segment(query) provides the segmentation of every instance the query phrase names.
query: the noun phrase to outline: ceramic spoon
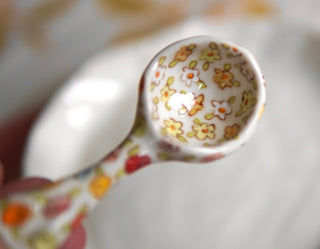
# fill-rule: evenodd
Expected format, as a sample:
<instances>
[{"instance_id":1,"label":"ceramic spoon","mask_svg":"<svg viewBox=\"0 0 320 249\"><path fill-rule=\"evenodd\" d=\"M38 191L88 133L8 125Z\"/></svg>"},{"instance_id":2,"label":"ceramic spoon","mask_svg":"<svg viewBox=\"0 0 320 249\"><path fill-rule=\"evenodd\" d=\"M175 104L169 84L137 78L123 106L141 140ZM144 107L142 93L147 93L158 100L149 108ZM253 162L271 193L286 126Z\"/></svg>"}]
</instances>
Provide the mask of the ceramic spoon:
<instances>
[{"instance_id":1,"label":"ceramic spoon","mask_svg":"<svg viewBox=\"0 0 320 249\"><path fill-rule=\"evenodd\" d=\"M1 213L0 230L2 236L12 248L52 249L58 248L74 228L118 180L135 172L139 169L156 162L162 162L175 160L193 163L213 161L226 155L242 146L252 134L262 113L265 101L264 79L254 58L247 50L232 43L206 36L197 36L173 43L157 54L147 67L141 78L138 107L134 126L127 138L111 153L96 164L72 176L36 190L10 196L1 201Z\"/></svg>"}]
</instances>

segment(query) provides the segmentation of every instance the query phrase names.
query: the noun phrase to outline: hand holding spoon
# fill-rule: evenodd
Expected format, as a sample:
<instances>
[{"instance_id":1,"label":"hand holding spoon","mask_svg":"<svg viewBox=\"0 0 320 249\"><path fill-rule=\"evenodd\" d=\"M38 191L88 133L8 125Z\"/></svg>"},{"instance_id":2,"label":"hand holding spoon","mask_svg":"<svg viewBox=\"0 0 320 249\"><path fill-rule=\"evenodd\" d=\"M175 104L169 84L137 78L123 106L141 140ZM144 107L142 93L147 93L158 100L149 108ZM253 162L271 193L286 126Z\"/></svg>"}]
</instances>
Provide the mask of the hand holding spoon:
<instances>
[{"instance_id":1,"label":"hand holding spoon","mask_svg":"<svg viewBox=\"0 0 320 249\"><path fill-rule=\"evenodd\" d=\"M74 175L39 189L9 196L1 200L0 221L0 229L1 235L11 248L48 249L57 249L73 229L99 201L118 180L135 172L139 169L156 162L174 161L195 162L209 162L227 155L242 146L251 136L262 113L265 102L265 93L264 80L256 61L248 51L232 43L205 36L197 36L173 43L158 53L149 64L142 76L140 85L138 107L134 126L127 138L112 152L96 164Z\"/></svg>"}]
</instances>

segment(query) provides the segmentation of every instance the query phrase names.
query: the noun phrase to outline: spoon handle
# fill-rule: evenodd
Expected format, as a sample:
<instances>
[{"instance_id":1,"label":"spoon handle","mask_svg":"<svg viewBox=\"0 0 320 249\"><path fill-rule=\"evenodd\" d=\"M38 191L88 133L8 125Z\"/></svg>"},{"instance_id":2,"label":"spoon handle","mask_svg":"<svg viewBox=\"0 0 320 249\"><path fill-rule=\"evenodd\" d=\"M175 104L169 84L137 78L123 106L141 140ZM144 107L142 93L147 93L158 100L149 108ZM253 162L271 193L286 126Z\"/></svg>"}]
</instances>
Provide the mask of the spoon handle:
<instances>
[{"instance_id":1,"label":"spoon handle","mask_svg":"<svg viewBox=\"0 0 320 249\"><path fill-rule=\"evenodd\" d=\"M42 243L44 248L58 248L73 230L97 204L113 185L125 176L133 173L137 170L148 165L157 160L152 144L146 139L147 133L145 130L144 119L138 115L136 119L136 124L129 135L117 148L96 164L77 173L51 184L48 184L39 189L8 196L0 201L0 213L1 217L0 224L0 234L10 247L19 249L28 248L39 248L36 246Z\"/></svg>"}]
</instances>

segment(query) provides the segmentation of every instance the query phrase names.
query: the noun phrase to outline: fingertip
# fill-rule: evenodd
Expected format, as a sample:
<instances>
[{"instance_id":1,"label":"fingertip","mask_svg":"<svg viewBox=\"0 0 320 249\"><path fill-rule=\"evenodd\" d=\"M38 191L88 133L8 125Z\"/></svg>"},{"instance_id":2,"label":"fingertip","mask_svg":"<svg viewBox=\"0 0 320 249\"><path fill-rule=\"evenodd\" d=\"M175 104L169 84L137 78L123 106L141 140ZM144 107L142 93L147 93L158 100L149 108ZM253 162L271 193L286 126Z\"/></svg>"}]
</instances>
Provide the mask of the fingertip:
<instances>
[{"instance_id":1,"label":"fingertip","mask_svg":"<svg viewBox=\"0 0 320 249\"><path fill-rule=\"evenodd\" d=\"M0 160L0 189L2 185L4 180L4 166L2 162ZM1 249L1 246L0 248Z\"/></svg>"},{"instance_id":2,"label":"fingertip","mask_svg":"<svg viewBox=\"0 0 320 249\"><path fill-rule=\"evenodd\" d=\"M27 178L13 182L9 184L2 189L0 193L0 198L6 197L7 196L13 193L17 193L22 192L29 190L31 190L35 188L40 187L46 184L51 183L51 181L47 179L38 177L30 177L32 178Z\"/></svg>"}]
</instances>

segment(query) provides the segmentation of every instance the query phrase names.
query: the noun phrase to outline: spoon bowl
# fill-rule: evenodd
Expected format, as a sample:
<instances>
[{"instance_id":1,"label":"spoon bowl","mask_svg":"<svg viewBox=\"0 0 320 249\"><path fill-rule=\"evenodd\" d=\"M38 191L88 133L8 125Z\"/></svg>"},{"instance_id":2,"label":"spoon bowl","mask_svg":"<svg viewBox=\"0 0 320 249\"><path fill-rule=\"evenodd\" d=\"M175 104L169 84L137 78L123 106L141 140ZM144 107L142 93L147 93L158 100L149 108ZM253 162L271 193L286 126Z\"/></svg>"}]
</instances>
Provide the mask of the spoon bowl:
<instances>
[{"instance_id":1,"label":"spoon bowl","mask_svg":"<svg viewBox=\"0 0 320 249\"><path fill-rule=\"evenodd\" d=\"M203 160L222 157L234 151L244 144L252 134L264 108L265 98L264 80L257 63L251 54L245 49L235 44L207 36L199 36L179 41L169 46L156 55L147 68L144 74L143 81L144 86L143 101L146 105L145 116L152 133L152 137L164 144L174 145L175 149L173 153L177 157L177 149L182 156L187 156Z\"/></svg>"},{"instance_id":2,"label":"spoon bowl","mask_svg":"<svg viewBox=\"0 0 320 249\"><path fill-rule=\"evenodd\" d=\"M112 186L121 179L152 163L176 160L187 162L209 162L222 157L236 150L247 141L252 134L264 108L265 98L265 90L263 77L255 60L249 52L235 44L206 36L197 36L173 43L158 53L146 68L141 78L139 99L135 123L128 137L102 160L82 171L39 189L8 196L0 200L0 233L11 248L28 249L48 248L52 249L59 248L72 230L99 202Z\"/></svg>"}]
</instances>

